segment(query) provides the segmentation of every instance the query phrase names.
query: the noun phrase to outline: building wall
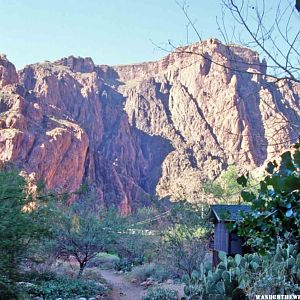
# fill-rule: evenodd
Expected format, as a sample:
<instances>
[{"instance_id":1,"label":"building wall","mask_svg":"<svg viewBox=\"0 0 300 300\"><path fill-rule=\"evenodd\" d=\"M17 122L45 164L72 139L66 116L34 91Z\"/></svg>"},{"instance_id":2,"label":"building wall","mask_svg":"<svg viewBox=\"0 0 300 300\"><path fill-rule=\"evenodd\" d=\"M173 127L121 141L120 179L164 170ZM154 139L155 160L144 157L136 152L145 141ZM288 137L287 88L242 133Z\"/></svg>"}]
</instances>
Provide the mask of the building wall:
<instances>
[{"instance_id":1,"label":"building wall","mask_svg":"<svg viewBox=\"0 0 300 300\"><path fill-rule=\"evenodd\" d=\"M228 253L229 247L229 234L223 222L219 223L217 223L215 224L214 237L214 250L221 251Z\"/></svg>"},{"instance_id":2,"label":"building wall","mask_svg":"<svg viewBox=\"0 0 300 300\"><path fill-rule=\"evenodd\" d=\"M229 254L242 254L242 240L241 238L237 236L237 234L233 232L233 233L230 234L230 243Z\"/></svg>"}]
</instances>

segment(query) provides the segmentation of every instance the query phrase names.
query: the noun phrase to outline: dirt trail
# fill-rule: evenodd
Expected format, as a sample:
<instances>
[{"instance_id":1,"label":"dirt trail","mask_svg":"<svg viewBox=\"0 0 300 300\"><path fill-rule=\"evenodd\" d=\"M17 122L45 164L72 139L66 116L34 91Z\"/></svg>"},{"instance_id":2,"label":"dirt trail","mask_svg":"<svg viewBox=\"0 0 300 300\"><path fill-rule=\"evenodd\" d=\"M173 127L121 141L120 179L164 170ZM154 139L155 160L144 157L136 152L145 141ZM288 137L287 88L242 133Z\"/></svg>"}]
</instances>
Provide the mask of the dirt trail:
<instances>
[{"instance_id":1,"label":"dirt trail","mask_svg":"<svg viewBox=\"0 0 300 300\"><path fill-rule=\"evenodd\" d=\"M140 287L135 285L121 275L117 274L115 274L115 272L111 270L101 270L102 275L112 287L111 300L141 300L144 294L145 294L145 290L144 289Z\"/></svg>"}]
</instances>

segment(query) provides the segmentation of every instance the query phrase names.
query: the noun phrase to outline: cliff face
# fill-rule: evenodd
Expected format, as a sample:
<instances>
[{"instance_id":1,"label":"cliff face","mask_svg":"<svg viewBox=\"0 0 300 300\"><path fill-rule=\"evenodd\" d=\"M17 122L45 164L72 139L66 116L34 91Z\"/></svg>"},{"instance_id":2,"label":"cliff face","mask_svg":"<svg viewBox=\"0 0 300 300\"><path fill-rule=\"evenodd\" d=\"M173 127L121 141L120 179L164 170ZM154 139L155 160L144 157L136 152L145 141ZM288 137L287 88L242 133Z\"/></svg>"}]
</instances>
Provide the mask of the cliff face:
<instances>
[{"instance_id":1,"label":"cliff face","mask_svg":"<svg viewBox=\"0 0 300 300\"><path fill-rule=\"evenodd\" d=\"M126 66L96 66L90 58L65 58L57 62L31 65L17 73L14 66L4 56L0 56L0 160L14 162L34 180L43 178L50 189L76 190L84 180L93 185L101 204L109 205L115 203L125 214L146 202L147 195L156 193L160 196L195 198L199 194L201 178L214 178L232 162L251 168L260 165L297 139L299 132L299 103L300 87L283 81L273 82L265 78L265 65L260 62L256 53L248 49L236 46L226 47L216 40L210 40L184 48L185 51L200 52L204 55L194 55L174 52L160 61Z\"/></svg>"}]
</instances>

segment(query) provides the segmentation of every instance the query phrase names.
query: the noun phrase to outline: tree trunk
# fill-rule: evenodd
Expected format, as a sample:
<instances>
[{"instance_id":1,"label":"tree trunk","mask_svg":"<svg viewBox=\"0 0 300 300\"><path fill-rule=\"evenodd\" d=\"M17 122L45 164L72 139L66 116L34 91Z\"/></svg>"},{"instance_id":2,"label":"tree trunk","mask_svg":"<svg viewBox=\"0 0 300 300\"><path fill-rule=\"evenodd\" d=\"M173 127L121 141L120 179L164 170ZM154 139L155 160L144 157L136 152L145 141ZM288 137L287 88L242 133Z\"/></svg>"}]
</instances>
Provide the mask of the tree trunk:
<instances>
[{"instance_id":1,"label":"tree trunk","mask_svg":"<svg viewBox=\"0 0 300 300\"><path fill-rule=\"evenodd\" d=\"M83 272L86 265L86 264L87 263L83 262L78 263L80 264L80 268L77 276L78 279L82 277Z\"/></svg>"}]
</instances>

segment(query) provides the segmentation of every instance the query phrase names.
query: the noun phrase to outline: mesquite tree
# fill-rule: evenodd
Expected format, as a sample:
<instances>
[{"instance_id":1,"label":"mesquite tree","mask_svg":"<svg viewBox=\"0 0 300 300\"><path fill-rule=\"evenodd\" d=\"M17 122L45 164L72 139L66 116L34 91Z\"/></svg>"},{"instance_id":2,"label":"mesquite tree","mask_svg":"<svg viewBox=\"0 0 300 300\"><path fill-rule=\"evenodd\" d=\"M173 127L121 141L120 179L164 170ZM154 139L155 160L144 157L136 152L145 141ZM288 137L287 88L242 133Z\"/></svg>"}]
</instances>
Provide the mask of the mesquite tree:
<instances>
[{"instance_id":1,"label":"mesquite tree","mask_svg":"<svg viewBox=\"0 0 300 300\"><path fill-rule=\"evenodd\" d=\"M58 257L65 259L75 258L79 265L78 279L80 278L87 264L100 252L108 250L122 232L122 217L118 215L117 211L113 210L108 211L104 209L100 211L93 205L92 200L88 197L74 203L69 207L61 207L62 211L58 212L57 221L55 228L54 251Z\"/></svg>"}]
</instances>

